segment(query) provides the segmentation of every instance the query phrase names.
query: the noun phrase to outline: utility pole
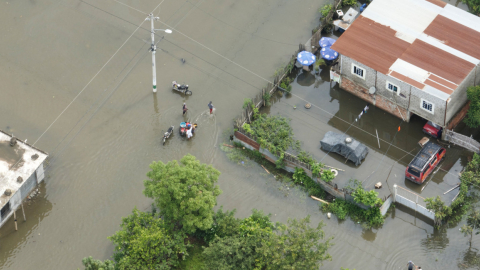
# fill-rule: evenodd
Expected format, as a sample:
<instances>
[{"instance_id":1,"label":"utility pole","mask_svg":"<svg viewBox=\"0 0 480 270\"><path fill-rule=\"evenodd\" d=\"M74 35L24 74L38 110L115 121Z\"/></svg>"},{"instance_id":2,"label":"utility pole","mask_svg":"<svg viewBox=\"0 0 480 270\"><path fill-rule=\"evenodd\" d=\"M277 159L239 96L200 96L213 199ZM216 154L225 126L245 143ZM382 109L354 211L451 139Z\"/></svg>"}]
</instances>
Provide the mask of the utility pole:
<instances>
[{"instance_id":1,"label":"utility pole","mask_svg":"<svg viewBox=\"0 0 480 270\"><path fill-rule=\"evenodd\" d=\"M151 23L151 46L150 50L152 53L152 63L153 83L153 92L155 93L157 92L156 77L156 63L155 59L156 47L154 40L155 32L155 30L159 30L169 34L173 32L172 31L168 29L164 30L165 29L154 29L154 22L155 20L159 20L159 17L154 17L153 13L150 13L146 19L150 21Z\"/></svg>"},{"instance_id":2,"label":"utility pole","mask_svg":"<svg viewBox=\"0 0 480 270\"><path fill-rule=\"evenodd\" d=\"M155 17L154 18L153 13L150 13L146 20L149 20L151 23L151 47L150 49L152 53L152 63L153 83L153 92L155 93L157 92L156 85L156 65L155 60L156 46L154 42L155 31L154 26L154 20L158 20L159 18L160 17Z\"/></svg>"}]
</instances>

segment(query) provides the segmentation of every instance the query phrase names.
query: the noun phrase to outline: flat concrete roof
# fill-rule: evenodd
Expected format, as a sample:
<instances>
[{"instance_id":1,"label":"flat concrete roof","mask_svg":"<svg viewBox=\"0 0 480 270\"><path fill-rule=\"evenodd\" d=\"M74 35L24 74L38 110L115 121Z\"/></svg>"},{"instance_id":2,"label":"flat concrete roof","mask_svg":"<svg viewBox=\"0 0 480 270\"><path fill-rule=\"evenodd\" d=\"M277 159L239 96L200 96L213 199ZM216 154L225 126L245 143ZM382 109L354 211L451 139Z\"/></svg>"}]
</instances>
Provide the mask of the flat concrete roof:
<instances>
[{"instance_id":1,"label":"flat concrete roof","mask_svg":"<svg viewBox=\"0 0 480 270\"><path fill-rule=\"evenodd\" d=\"M47 158L48 154L28 144L17 139L17 142L15 146L10 146L10 142L12 135L0 130L0 210L20 188L44 161ZM4 195L5 189L9 189L12 191L12 195L8 196ZM19 176L23 178L22 182L18 184L17 179ZM39 158L31 159L34 154L37 154Z\"/></svg>"}]
</instances>

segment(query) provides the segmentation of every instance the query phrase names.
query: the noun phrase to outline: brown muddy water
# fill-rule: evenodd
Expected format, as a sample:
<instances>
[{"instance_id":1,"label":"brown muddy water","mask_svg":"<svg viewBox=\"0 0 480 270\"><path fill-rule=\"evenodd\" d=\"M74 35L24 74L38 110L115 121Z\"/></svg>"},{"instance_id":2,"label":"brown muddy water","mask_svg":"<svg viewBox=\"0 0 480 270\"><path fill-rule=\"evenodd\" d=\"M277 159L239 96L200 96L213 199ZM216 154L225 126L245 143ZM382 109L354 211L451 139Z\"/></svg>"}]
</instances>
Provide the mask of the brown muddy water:
<instances>
[{"instance_id":1,"label":"brown muddy water","mask_svg":"<svg viewBox=\"0 0 480 270\"><path fill-rule=\"evenodd\" d=\"M160 1L124 1L140 11L134 10L113 0L99 1L4 1L0 2L1 37L0 42L0 90L0 128L32 143L51 154L47 168L47 179L40 189L40 194L26 208L27 223L20 220L17 233L11 220L0 231L0 269L76 269L81 266L81 259L90 255L99 259L108 259L114 250L107 238L117 230L123 216L128 215L134 207L149 209L151 202L142 195L143 181L150 161L179 159L187 153L193 154L203 162L210 163L222 172L218 183L223 191L217 201L227 209L237 208L239 217L247 216L254 207L272 214L272 220L285 222L289 218L302 218L309 214L314 224L325 220L327 235L336 237L330 253L334 261L325 263L324 269L339 269L345 267L360 269L403 269L409 259L426 269L457 269L469 264L476 255L478 244L469 251L467 241L458 231L458 226L438 231L420 217L401 209L395 209L382 228L375 230L366 230L350 221L328 220L318 209L317 203L295 188L289 188L265 173L262 168L251 162L241 166L229 161L219 147L228 136L234 119L238 114L245 98L254 96L265 83L260 77L269 78L275 70L286 62L299 43L307 40L318 21L317 8L323 5L322 1L242 1L164 1L155 12L169 27L156 22L156 28L174 28L174 32L158 43L157 62L158 94L151 94L151 58L148 50L149 26L146 22L119 51L111 58L138 26ZM356 114L358 100L336 89L334 94L317 77L318 87L293 87L298 96L310 99L340 117ZM279 100L271 109L291 116L296 134L313 153L320 135L329 126L334 126L335 120L324 115L317 130L302 129L295 119L309 123L308 118L288 113L289 105L302 102L293 97ZM187 142L176 133L162 146L161 133L171 126L186 120L192 120L200 125L194 139ZM170 90L171 80L188 83L194 94L190 97L184 97ZM388 122L376 122L376 128L390 132L389 116L382 116ZM44 131L83 89L82 93L42 137ZM211 100L217 109L213 117L207 114L207 104ZM393 163L397 154L394 150L385 156L385 162ZM466 163L460 149L456 162L460 168ZM182 117L180 109L184 101L189 109L187 117ZM421 123L411 123L415 141ZM236 65L232 61L251 70L255 75Z\"/></svg>"}]
</instances>

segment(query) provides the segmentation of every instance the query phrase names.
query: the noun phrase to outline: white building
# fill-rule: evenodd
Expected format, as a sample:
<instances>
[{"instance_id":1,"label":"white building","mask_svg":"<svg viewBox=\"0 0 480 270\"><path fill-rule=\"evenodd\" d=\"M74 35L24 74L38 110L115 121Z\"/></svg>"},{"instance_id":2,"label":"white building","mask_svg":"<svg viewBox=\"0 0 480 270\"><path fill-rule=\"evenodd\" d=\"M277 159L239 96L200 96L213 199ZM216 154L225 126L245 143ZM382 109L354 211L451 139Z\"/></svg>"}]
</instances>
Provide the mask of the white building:
<instances>
[{"instance_id":1,"label":"white building","mask_svg":"<svg viewBox=\"0 0 480 270\"><path fill-rule=\"evenodd\" d=\"M346 90L407 121L414 114L442 126L450 128L462 118L454 116L467 104L466 88L480 84L480 17L438 0L374 0L331 47L341 54L339 70L341 74L341 87Z\"/></svg>"},{"instance_id":2,"label":"white building","mask_svg":"<svg viewBox=\"0 0 480 270\"><path fill-rule=\"evenodd\" d=\"M26 143L14 138L10 135L0 130L0 228L4 225L8 219L21 205L23 201L37 185L43 181L44 177L44 172L43 163L49 154L37 149Z\"/></svg>"}]
</instances>

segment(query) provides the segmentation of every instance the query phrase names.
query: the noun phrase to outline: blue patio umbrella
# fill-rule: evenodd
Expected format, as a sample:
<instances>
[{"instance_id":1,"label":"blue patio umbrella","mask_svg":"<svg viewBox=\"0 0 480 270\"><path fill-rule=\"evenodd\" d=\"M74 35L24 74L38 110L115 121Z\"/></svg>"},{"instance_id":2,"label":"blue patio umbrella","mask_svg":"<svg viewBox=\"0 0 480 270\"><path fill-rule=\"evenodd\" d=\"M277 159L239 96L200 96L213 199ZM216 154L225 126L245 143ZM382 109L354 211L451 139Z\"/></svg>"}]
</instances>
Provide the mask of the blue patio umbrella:
<instances>
[{"instance_id":1,"label":"blue patio umbrella","mask_svg":"<svg viewBox=\"0 0 480 270\"><path fill-rule=\"evenodd\" d=\"M319 44L322 48L329 47L334 44L336 40L331 38L326 37L322 37L319 41Z\"/></svg>"},{"instance_id":2,"label":"blue patio umbrella","mask_svg":"<svg viewBox=\"0 0 480 270\"><path fill-rule=\"evenodd\" d=\"M309 66L315 63L316 59L315 55L307 51L303 51L297 54L297 61L301 64L305 66Z\"/></svg>"},{"instance_id":3,"label":"blue patio umbrella","mask_svg":"<svg viewBox=\"0 0 480 270\"><path fill-rule=\"evenodd\" d=\"M320 53L323 59L329 60L333 60L337 58L339 54L334 50L329 47L325 47L327 48L322 48L320 51Z\"/></svg>"}]
</instances>

